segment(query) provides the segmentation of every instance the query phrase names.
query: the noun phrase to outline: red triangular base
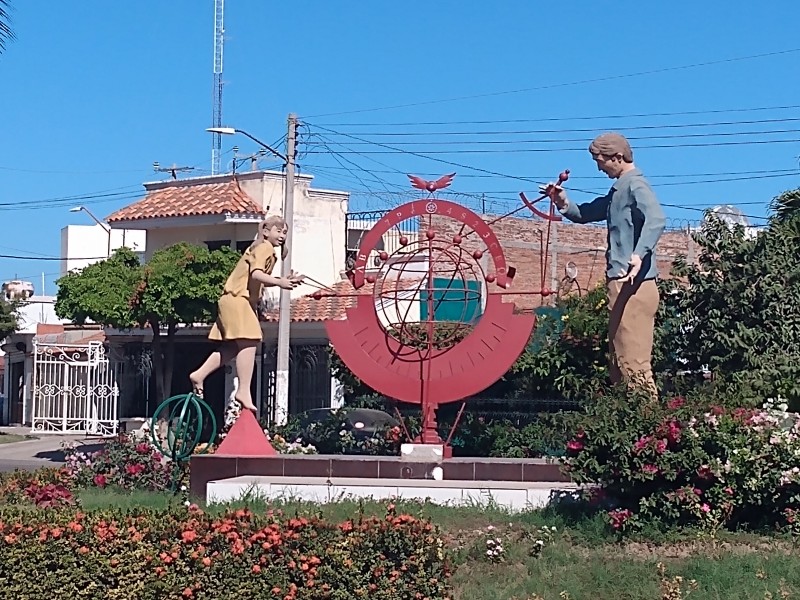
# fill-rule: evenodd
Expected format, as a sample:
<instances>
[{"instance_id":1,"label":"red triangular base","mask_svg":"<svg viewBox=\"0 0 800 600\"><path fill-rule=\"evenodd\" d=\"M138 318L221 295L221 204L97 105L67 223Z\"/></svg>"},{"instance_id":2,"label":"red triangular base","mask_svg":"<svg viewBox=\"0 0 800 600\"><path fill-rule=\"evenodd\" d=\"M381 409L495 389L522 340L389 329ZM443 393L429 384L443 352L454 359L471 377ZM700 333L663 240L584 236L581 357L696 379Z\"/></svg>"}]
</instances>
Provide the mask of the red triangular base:
<instances>
[{"instance_id":1,"label":"red triangular base","mask_svg":"<svg viewBox=\"0 0 800 600\"><path fill-rule=\"evenodd\" d=\"M271 446L252 411L248 410L243 410L214 454L218 456L239 457L263 457L278 456L276 450Z\"/></svg>"}]
</instances>

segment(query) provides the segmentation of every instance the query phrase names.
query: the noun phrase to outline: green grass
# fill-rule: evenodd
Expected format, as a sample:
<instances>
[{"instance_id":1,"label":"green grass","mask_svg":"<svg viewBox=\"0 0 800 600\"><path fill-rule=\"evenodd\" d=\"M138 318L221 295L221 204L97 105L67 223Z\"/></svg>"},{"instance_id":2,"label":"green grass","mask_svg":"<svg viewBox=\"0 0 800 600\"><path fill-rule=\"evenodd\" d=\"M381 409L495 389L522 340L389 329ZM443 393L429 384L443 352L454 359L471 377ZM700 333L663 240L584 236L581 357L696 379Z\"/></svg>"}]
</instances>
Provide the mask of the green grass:
<instances>
[{"instance_id":1,"label":"green grass","mask_svg":"<svg viewBox=\"0 0 800 600\"><path fill-rule=\"evenodd\" d=\"M425 503L396 502L397 510L428 518L440 527L456 566L452 580L455 600L675 600L685 598L691 580L697 581L697 589L687 596L699 600L743 600L800 598L800 555L789 538L742 533L722 533L714 537L697 532L643 533L636 540L620 542L607 530L601 517L570 516L553 510L511 514L498 508L448 508ZM385 514L386 503L349 501L324 505L290 501L266 503L254 497L228 505L208 507L211 512L221 512L229 508L246 506L256 511L279 509L288 514L317 515L336 521L357 518L359 514L381 516ZM152 509L162 509L183 504L181 496L140 492L128 493L94 489L80 492L81 505L86 509L146 507ZM505 551L503 562L490 563L486 556L486 540L490 535L501 540ZM557 527L554 535L538 556L531 556L542 526ZM659 563L663 563L666 572L659 574ZM676 576L684 578L681 584L672 581Z\"/></svg>"}]
</instances>

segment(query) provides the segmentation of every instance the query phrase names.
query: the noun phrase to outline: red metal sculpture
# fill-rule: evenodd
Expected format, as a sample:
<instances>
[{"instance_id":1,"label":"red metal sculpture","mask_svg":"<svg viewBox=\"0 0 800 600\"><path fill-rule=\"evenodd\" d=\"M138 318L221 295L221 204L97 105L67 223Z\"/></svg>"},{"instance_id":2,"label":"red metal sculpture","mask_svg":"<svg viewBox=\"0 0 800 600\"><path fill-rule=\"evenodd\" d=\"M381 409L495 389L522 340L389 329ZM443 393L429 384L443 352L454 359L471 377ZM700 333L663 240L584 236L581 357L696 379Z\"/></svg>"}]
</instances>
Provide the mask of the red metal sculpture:
<instances>
[{"instance_id":1,"label":"red metal sculpture","mask_svg":"<svg viewBox=\"0 0 800 600\"><path fill-rule=\"evenodd\" d=\"M534 314L515 314L515 303L502 301L516 270L507 264L503 248L489 225L526 207L548 221L547 245L542 247L543 256L548 253L550 224L558 219L551 204L549 215L533 207L545 195L530 203L522 193L523 205L513 212L488 223L472 211L457 203L436 198L433 193L450 185L455 173L431 182L409 175L413 188L429 191L429 198L409 202L389 211L363 236L350 280L355 291L374 283L373 294L355 293L356 306L347 310L347 319L325 323L331 343L352 372L371 388L395 400L422 405L422 432L413 442L445 446L445 456L450 455L448 445L464 409L463 403L448 437L444 442L437 433L436 410L439 405L469 398L493 384L507 372L526 347L535 324ZM446 236L436 228L434 217L451 219L460 224L457 234ZM386 234L397 228L398 247L385 249ZM545 297L554 293L545 286L544 268L541 289L521 292ZM377 254L382 266L377 273L367 273L368 262ZM464 248L464 239L474 237L482 246L470 252ZM331 294L319 289L313 296L318 299ZM561 184L569 178L567 170L558 178ZM484 257L492 263L489 269L481 264Z\"/></svg>"}]
</instances>

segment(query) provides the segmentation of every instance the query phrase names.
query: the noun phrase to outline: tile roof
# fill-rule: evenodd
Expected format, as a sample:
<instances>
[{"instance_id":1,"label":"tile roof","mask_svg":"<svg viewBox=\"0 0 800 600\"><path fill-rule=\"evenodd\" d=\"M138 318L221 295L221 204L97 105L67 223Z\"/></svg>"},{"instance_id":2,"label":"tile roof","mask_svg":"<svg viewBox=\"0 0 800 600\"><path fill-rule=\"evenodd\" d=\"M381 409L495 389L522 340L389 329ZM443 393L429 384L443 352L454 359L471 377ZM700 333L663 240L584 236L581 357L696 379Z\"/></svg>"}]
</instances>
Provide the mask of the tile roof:
<instances>
[{"instance_id":1,"label":"tile roof","mask_svg":"<svg viewBox=\"0 0 800 600\"><path fill-rule=\"evenodd\" d=\"M358 296L373 296L374 284L366 284L358 290L354 289L349 281L340 281L330 287L334 295L327 295L317 300L310 295L303 296L292 300L291 309L291 322L318 322L332 320L342 320L346 318L346 310L355 306ZM278 320L278 308L277 306L261 314L261 321L274 322ZM410 278L399 282L398 289L411 289L419 285L419 280ZM384 284L383 290L388 290L388 285ZM331 294L327 290L325 294Z\"/></svg>"},{"instance_id":2,"label":"tile roof","mask_svg":"<svg viewBox=\"0 0 800 600\"><path fill-rule=\"evenodd\" d=\"M38 331L34 338L35 341L47 344L58 344L64 346L64 348L71 347L82 346L92 342L105 342L106 338L104 331L100 330L88 330L77 329L59 332L49 331Z\"/></svg>"},{"instance_id":3,"label":"tile roof","mask_svg":"<svg viewBox=\"0 0 800 600\"><path fill-rule=\"evenodd\" d=\"M211 215L240 214L262 216L265 212L252 198L243 191L235 179L224 182L200 182L196 183L188 182L149 189L145 198L115 212L106 219L109 222L140 220L144 219Z\"/></svg>"}]
</instances>

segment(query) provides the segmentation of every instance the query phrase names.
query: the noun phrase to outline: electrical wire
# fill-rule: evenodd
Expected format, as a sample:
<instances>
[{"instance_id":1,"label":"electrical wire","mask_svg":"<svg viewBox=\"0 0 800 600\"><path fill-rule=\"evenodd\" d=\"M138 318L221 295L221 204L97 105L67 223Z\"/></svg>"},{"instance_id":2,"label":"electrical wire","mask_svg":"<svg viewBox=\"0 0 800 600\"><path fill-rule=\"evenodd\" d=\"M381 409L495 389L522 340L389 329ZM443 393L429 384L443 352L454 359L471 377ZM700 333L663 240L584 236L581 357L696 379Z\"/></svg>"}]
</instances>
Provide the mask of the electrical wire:
<instances>
[{"instance_id":1,"label":"electrical wire","mask_svg":"<svg viewBox=\"0 0 800 600\"><path fill-rule=\"evenodd\" d=\"M328 127L395 127L418 126L469 125L484 125L530 123L578 121L591 121L609 119L621 119L704 115L713 114L742 113L768 111L790 110L799 109L800 105L779 105L781 106L737 108L668 112L637 113L606 115L559 117L524 118L508 119L439 121L382 122L334 123L322 122L318 124Z\"/></svg>"},{"instance_id":2,"label":"electrical wire","mask_svg":"<svg viewBox=\"0 0 800 600\"><path fill-rule=\"evenodd\" d=\"M307 116L312 118L364 113L432 105L467 100L539 91L597 83L684 70L777 56L800 52L800 48L789 49L758 54L676 66L654 69L619 75L612 75L569 82L548 84L526 88L486 93L457 97L365 109L361 109L328 113Z\"/></svg>"}]
</instances>

